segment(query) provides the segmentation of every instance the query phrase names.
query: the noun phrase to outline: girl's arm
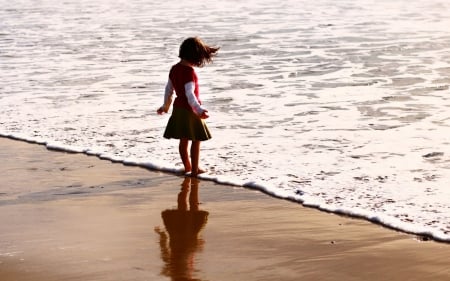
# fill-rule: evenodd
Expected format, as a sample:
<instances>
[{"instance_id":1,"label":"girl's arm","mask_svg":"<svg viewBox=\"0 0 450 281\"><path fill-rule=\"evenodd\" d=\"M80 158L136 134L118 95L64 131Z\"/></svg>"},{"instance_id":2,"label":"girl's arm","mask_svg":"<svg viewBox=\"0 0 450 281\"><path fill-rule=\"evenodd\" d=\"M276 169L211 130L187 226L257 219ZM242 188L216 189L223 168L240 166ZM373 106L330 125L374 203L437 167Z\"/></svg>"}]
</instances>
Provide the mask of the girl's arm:
<instances>
[{"instance_id":1,"label":"girl's arm","mask_svg":"<svg viewBox=\"0 0 450 281\"><path fill-rule=\"evenodd\" d=\"M169 109L172 102L172 98L174 91L174 89L171 80L169 79L165 87L164 102L164 103L157 111L158 114L167 113Z\"/></svg>"},{"instance_id":2,"label":"girl's arm","mask_svg":"<svg viewBox=\"0 0 450 281\"><path fill-rule=\"evenodd\" d=\"M185 91L187 99L189 104L193 110L199 117L204 119L210 117L206 114L208 111L202 107L201 106L196 97L194 93L195 86L194 82L189 82L185 84Z\"/></svg>"}]
</instances>

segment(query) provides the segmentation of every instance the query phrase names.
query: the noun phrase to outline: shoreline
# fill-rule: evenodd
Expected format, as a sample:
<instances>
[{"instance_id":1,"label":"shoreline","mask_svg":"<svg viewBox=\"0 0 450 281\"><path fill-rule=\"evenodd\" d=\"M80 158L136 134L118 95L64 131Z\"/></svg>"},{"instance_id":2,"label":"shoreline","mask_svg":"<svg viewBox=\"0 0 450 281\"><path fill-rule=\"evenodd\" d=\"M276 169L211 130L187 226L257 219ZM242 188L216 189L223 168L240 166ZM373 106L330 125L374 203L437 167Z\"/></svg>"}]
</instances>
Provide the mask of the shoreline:
<instances>
[{"instance_id":1,"label":"shoreline","mask_svg":"<svg viewBox=\"0 0 450 281\"><path fill-rule=\"evenodd\" d=\"M240 184L231 182L223 181L217 178L210 176L206 173L199 176L200 180L210 182L214 184L228 186L238 187L256 191L276 199L286 201L294 204L298 204L305 208L310 208L325 213L332 214L353 219L358 219L395 231L414 236L419 240L424 241L432 241L446 244L450 244L449 240L442 238L442 239L428 232L418 232L410 231L385 223L381 222L379 218L372 218L359 214L349 214L348 212L336 210L335 212L322 207L303 203L303 202L293 198L280 196L263 188L256 187L251 184ZM77 154L95 158L101 161L106 161L115 164L144 169L156 173L163 173L172 176L185 176L178 171L174 169L157 168L151 165L143 165L139 163L134 163L127 161L123 161L104 158L96 154L91 154L74 149L63 148L53 145L49 145L43 142L34 141L10 135L0 135L0 141L3 140L16 141L28 144L41 146L50 152L55 152L71 154Z\"/></svg>"},{"instance_id":2,"label":"shoreline","mask_svg":"<svg viewBox=\"0 0 450 281\"><path fill-rule=\"evenodd\" d=\"M449 280L450 274L447 262L450 257L450 246L444 243L416 240L414 235L403 233L363 220L321 211L286 200L281 200L248 188L225 185L209 181L192 179L132 166L114 163L83 154L48 151L45 146L0 137L0 154L3 160L0 169L3 176L0 182L0 280L163 280L181 278L206 280ZM188 208L193 208L189 215L193 221L198 220L197 214L203 213L200 225L194 228L186 226L183 230L173 231L164 212L168 210L184 211Z\"/></svg>"}]
</instances>

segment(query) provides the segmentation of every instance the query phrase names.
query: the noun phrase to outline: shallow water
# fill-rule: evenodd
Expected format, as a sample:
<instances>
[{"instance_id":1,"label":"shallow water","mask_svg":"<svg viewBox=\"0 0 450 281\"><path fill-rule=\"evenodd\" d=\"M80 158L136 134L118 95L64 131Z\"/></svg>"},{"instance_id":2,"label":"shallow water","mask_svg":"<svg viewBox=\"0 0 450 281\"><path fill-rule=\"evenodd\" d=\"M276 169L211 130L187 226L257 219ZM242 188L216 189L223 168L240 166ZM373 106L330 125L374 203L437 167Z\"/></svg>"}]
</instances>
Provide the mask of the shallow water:
<instances>
[{"instance_id":1,"label":"shallow water","mask_svg":"<svg viewBox=\"0 0 450 281\"><path fill-rule=\"evenodd\" d=\"M212 5L206 1L184 3L170 0L159 3L138 0L116 1L99 0L98 1L0 1L0 134L45 144L49 147L97 155L102 158L166 170L181 169L175 140L166 140L161 137L169 115L160 117L154 112L162 103L164 86L170 66L177 62L178 46L185 37L198 35L208 43L221 46L220 53L213 64L198 70L202 101L211 114L208 124L214 138L202 145L202 165L210 171L205 178L252 187L282 198L287 198L326 210L364 217L405 231L432 236L436 239L450 241L450 39L450 3L444 0L348 1L319 0L315 1L223 1Z\"/></svg>"}]
</instances>

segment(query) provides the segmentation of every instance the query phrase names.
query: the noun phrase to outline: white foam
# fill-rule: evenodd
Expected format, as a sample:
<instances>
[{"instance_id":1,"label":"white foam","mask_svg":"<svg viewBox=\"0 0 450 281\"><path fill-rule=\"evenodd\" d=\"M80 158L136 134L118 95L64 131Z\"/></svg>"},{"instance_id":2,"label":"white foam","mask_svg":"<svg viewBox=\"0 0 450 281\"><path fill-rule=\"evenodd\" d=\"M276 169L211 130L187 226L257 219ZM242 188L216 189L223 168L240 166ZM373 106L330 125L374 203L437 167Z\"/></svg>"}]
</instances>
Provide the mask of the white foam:
<instances>
[{"instance_id":1,"label":"white foam","mask_svg":"<svg viewBox=\"0 0 450 281\"><path fill-rule=\"evenodd\" d=\"M89 1L89 5L79 5L79 1L51 1L44 5L32 3L11 3L9 10L1 10L0 39L2 81L0 85L0 135L45 145L50 149L94 155L102 159L164 171L178 173L182 171L177 150L177 141L162 139L162 133L169 116L158 116L155 112L162 102L163 89L169 68L177 59L178 44L187 36L197 35L222 48L214 64L198 70L202 100L212 116L206 121L213 135L213 140L202 143L201 165L209 171L199 177L220 183L250 187L271 195L328 211L360 217L400 230L450 242L450 174L449 55L448 27L450 20L446 14L450 4L439 0L411 2L406 0L369 2L364 0L352 3L355 9L349 9L344 2L290 0L281 2L272 0L236 2L224 0L216 5L205 5L203 0L186 3L168 1L157 3L129 0L119 14L117 4L104 0ZM198 12L195 18L186 20L184 10L188 6Z\"/></svg>"}]
</instances>

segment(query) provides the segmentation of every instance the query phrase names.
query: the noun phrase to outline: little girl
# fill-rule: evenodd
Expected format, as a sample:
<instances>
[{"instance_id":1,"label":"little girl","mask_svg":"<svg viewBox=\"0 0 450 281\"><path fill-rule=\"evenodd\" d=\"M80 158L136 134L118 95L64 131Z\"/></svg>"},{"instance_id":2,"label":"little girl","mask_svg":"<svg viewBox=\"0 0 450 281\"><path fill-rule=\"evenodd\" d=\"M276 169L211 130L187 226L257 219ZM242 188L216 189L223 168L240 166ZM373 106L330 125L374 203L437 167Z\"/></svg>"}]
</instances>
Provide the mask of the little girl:
<instances>
[{"instance_id":1,"label":"little girl","mask_svg":"<svg viewBox=\"0 0 450 281\"><path fill-rule=\"evenodd\" d=\"M202 67L207 63L211 63L219 48L208 46L196 37L185 39L179 48L179 56L180 60L177 64L173 65L169 73L169 78L165 88L164 103L157 111L158 114L167 113L170 107L174 90L176 94L172 113L164 133L164 137L169 139L172 138L179 139L179 153L186 173L191 173L195 178L198 174L206 172L199 168L199 164L200 142L210 139L211 135L203 119L209 118L208 111L201 106L201 101L199 98L199 89L197 76L193 67ZM188 150L189 140L192 141L190 152L191 157L189 158Z\"/></svg>"}]
</instances>

